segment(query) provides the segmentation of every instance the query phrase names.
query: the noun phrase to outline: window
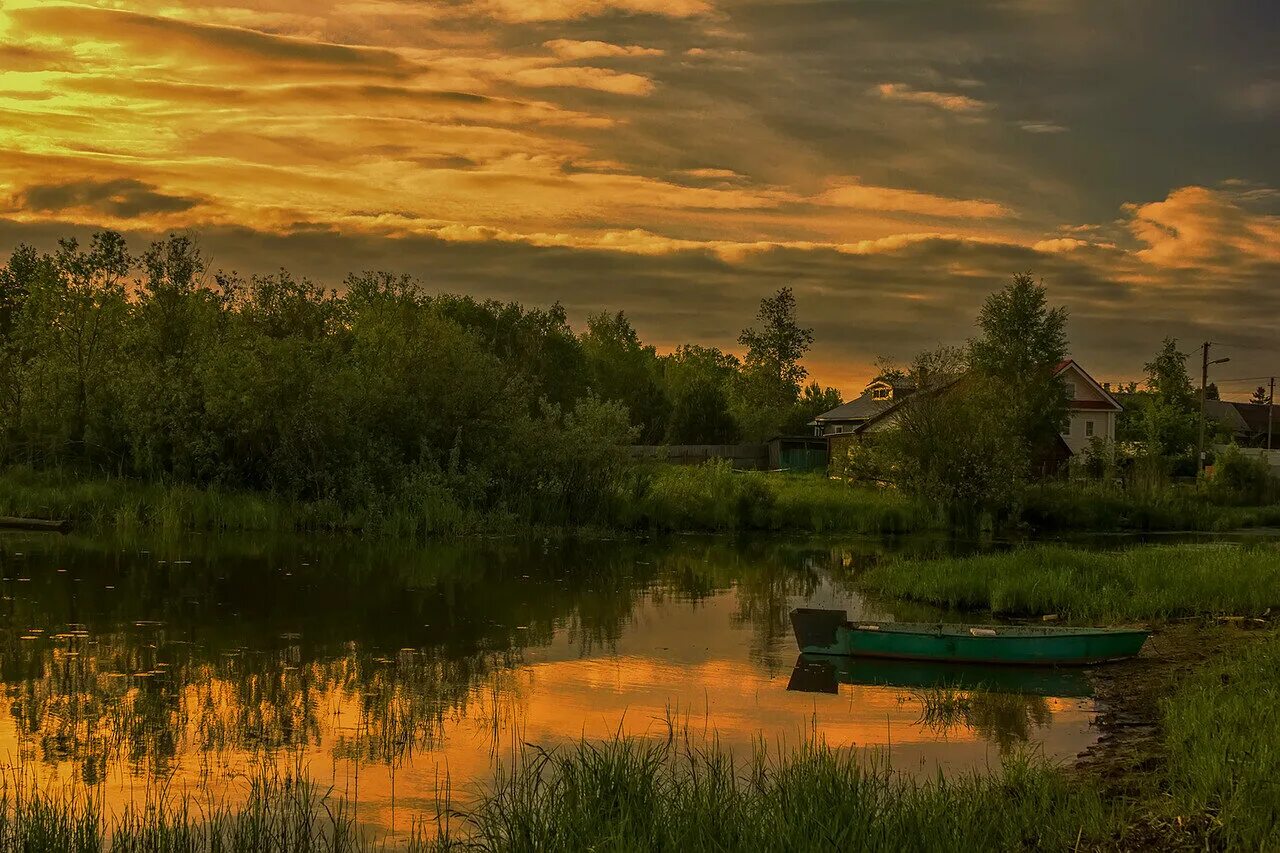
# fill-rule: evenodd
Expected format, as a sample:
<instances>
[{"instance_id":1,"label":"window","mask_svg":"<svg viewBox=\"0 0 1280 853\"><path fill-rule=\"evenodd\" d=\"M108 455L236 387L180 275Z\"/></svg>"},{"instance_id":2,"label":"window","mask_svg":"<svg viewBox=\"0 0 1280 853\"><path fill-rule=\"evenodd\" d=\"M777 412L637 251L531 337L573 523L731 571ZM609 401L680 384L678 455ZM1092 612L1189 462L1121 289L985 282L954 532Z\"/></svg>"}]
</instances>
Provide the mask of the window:
<instances>
[{"instance_id":1,"label":"window","mask_svg":"<svg viewBox=\"0 0 1280 853\"><path fill-rule=\"evenodd\" d=\"M1063 430L1062 435L1067 436L1071 435L1071 418L1069 417L1066 422Z\"/></svg>"},{"instance_id":2,"label":"window","mask_svg":"<svg viewBox=\"0 0 1280 853\"><path fill-rule=\"evenodd\" d=\"M1085 422L1085 437L1092 437L1094 434L1094 421L1090 420Z\"/></svg>"},{"instance_id":3,"label":"window","mask_svg":"<svg viewBox=\"0 0 1280 853\"><path fill-rule=\"evenodd\" d=\"M1076 400L1076 386L1074 382L1067 382L1065 383L1068 400Z\"/></svg>"},{"instance_id":4,"label":"window","mask_svg":"<svg viewBox=\"0 0 1280 853\"><path fill-rule=\"evenodd\" d=\"M836 434L840 434L844 432L844 427L841 425L837 425L834 427L834 431Z\"/></svg>"},{"instance_id":5,"label":"window","mask_svg":"<svg viewBox=\"0 0 1280 853\"><path fill-rule=\"evenodd\" d=\"M890 399L892 392L891 388L880 387L872 390L872 399L877 400Z\"/></svg>"}]
</instances>

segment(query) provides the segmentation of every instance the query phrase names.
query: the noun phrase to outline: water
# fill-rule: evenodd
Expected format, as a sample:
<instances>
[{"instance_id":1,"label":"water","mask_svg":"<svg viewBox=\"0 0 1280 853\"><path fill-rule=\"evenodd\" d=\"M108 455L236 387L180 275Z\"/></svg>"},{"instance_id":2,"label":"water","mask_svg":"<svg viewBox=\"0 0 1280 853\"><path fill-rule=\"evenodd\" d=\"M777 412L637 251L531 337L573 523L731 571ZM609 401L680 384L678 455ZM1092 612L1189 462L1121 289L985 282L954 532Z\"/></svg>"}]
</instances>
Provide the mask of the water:
<instances>
[{"instance_id":1,"label":"water","mask_svg":"<svg viewBox=\"0 0 1280 853\"><path fill-rule=\"evenodd\" d=\"M1069 760L1095 739L1087 679L1004 678L996 694L921 667L829 666L798 659L786 615L794 606L845 607L855 619L959 618L954 614L861 599L852 586L855 571L894 549L927 554L956 547L942 540L754 540L679 537L659 542L619 541L521 543L485 540L410 546L298 537L213 537L118 541L8 533L0 538L0 679L8 711L0 719L0 764L48 786L71 783L90 785L112 808L167 792L235 802L243 797L247 777L266 764L298 768L358 802L359 819L378 830L403 831L435 810L446 778L454 805L464 805L523 741L547 746L617 733L663 736L673 727L716 734L723 745L745 753L758 741L782 748L816 734L835 746L885 749L894 767L906 773L954 773L996 766L1012 749L1035 748L1052 760Z\"/></svg>"}]
</instances>

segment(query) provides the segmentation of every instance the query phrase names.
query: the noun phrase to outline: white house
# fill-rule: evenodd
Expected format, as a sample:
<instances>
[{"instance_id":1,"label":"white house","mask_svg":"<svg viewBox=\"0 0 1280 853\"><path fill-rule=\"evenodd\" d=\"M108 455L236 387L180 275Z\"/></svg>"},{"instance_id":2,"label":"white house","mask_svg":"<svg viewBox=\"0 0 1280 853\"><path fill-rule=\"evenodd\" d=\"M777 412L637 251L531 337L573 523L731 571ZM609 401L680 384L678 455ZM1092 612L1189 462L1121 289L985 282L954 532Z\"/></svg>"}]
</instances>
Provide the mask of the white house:
<instances>
[{"instance_id":1,"label":"white house","mask_svg":"<svg viewBox=\"0 0 1280 853\"><path fill-rule=\"evenodd\" d=\"M1052 456L1063 461L1084 451L1095 437L1115 441L1117 417L1122 410L1120 403L1073 359L1068 358L1056 365L1052 374L1066 385L1068 400L1068 421L1061 435L1062 445L1052 451ZM910 404L915 389L906 385L896 386L876 380L856 399L819 416L811 423L817 435L826 437L833 442L857 440L866 435L893 428L899 409ZM938 393L951 393L952 387L964 387L960 382L939 388Z\"/></svg>"},{"instance_id":2,"label":"white house","mask_svg":"<svg viewBox=\"0 0 1280 853\"><path fill-rule=\"evenodd\" d=\"M1071 358L1058 363L1053 374L1062 379L1067 386L1069 418L1065 429L1061 434L1064 442L1075 456L1089 446L1092 438L1099 437L1114 442L1118 414L1122 411L1122 407L1110 393Z\"/></svg>"}]
</instances>

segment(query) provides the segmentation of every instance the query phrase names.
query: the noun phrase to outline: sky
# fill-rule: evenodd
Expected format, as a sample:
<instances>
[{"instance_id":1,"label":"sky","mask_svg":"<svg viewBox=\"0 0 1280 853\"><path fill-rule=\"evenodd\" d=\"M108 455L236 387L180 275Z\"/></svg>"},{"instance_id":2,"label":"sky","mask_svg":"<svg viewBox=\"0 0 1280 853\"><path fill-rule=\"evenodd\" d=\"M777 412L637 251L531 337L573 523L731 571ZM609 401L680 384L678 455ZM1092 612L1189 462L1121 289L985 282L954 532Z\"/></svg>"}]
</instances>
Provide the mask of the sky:
<instances>
[{"instance_id":1,"label":"sky","mask_svg":"<svg viewBox=\"0 0 1280 853\"><path fill-rule=\"evenodd\" d=\"M108 227L128 234L135 249L169 232L194 233L215 267L251 274L284 268L334 286L349 272L378 268L417 275L428 289L565 307L576 325L598 310L625 310L644 339L664 350L688 341L732 349L762 296L789 285L816 340L808 365L816 378L855 395L880 355L907 362L916 351L969 338L980 302L1017 272L1032 272L1070 312L1071 353L1099 380L1134 380L1166 335L1190 352L1213 339L1224 393L1245 396L1280 363L1280 15L1269 0L384 0L77 0L0 0L0 252Z\"/></svg>"}]
</instances>

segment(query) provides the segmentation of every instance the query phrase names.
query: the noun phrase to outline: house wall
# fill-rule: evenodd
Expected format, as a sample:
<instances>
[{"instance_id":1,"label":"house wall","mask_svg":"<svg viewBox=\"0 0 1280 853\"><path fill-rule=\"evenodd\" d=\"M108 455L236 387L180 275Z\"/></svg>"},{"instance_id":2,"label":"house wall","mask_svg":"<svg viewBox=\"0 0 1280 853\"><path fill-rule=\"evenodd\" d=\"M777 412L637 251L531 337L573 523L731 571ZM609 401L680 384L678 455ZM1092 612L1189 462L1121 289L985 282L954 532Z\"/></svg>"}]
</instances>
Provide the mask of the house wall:
<instances>
[{"instance_id":1,"label":"house wall","mask_svg":"<svg viewBox=\"0 0 1280 853\"><path fill-rule=\"evenodd\" d=\"M1092 437L1088 433L1088 423L1093 422L1093 435L1115 441L1116 412L1091 409L1074 409L1069 405L1069 430L1062 434L1062 438L1074 455L1078 454L1089 446ZM1061 375L1072 394L1072 401L1091 402L1107 402L1105 396L1094 388L1092 383L1072 365Z\"/></svg>"},{"instance_id":2,"label":"house wall","mask_svg":"<svg viewBox=\"0 0 1280 853\"><path fill-rule=\"evenodd\" d=\"M1093 435L1115 441L1116 413L1108 411L1086 410L1070 411L1070 430L1062 435L1064 441L1074 454L1078 454L1089 446L1091 438L1087 433L1087 422L1093 422Z\"/></svg>"}]
</instances>

